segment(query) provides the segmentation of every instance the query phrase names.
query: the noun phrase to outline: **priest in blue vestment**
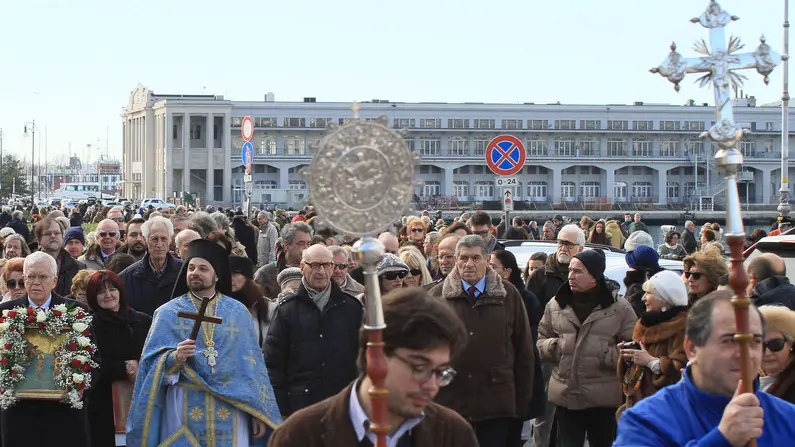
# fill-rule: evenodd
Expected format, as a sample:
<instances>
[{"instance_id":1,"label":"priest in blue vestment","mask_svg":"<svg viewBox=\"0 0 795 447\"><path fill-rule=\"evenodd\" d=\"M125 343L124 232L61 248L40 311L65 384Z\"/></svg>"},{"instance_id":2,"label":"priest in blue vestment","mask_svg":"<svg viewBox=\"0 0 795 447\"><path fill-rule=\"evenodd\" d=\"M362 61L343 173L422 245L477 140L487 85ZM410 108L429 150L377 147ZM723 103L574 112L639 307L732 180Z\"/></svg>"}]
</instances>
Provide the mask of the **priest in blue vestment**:
<instances>
[{"instance_id":1,"label":"priest in blue vestment","mask_svg":"<svg viewBox=\"0 0 795 447\"><path fill-rule=\"evenodd\" d=\"M282 422L250 313L243 304L227 295L232 287L227 254L217 243L206 240L195 240L188 245L182 269L174 290L174 298L156 310L142 356L127 425L127 445L131 447L186 447L207 446L228 447L265 446L270 433ZM220 324L204 321L195 340L189 339L195 320L178 316L179 312L198 314L203 298L210 298L204 315L222 319Z\"/></svg>"},{"instance_id":2,"label":"priest in blue vestment","mask_svg":"<svg viewBox=\"0 0 795 447\"><path fill-rule=\"evenodd\" d=\"M752 439L756 439L758 447L795 446L795 406L758 389L753 393L740 393L740 349L734 338L736 331L733 308L731 304L732 291L716 291L702 298L694 304L688 315L684 346L689 359L689 365L681 381L676 384L666 387L627 410L620 416L617 438L613 447L645 446L650 447L676 446L701 447L718 447L745 446ZM765 349L763 321L757 309L752 305L749 311L749 327L754 339L751 344L750 366L752 371L759 371Z\"/></svg>"}]
</instances>

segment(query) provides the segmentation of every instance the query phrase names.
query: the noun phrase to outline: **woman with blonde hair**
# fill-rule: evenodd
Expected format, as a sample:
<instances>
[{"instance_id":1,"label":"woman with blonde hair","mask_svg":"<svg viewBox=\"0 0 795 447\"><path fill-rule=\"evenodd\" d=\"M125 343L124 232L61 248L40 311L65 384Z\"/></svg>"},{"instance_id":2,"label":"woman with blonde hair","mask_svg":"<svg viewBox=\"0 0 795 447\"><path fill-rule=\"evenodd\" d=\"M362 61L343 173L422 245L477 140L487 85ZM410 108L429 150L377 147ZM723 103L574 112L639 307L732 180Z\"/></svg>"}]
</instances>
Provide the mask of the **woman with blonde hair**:
<instances>
[{"instance_id":1,"label":"woman with blonde hair","mask_svg":"<svg viewBox=\"0 0 795 447\"><path fill-rule=\"evenodd\" d=\"M88 282L92 274L93 275L97 270L82 269L75 274L73 278L70 293L66 298L72 299L82 303L87 304L86 286L87 288Z\"/></svg>"},{"instance_id":2,"label":"woman with blonde hair","mask_svg":"<svg viewBox=\"0 0 795 447\"><path fill-rule=\"evenodd\" d=\"M684 275L689 291L690 306L699 299L711 292L717 290L721 276L728 274L728 267L725 260L720 256L706 252L697 252L684 258L683 262L684 266Z\"/></svg>"},{"instance_id":3,"label":"woman with blonde hair","mask_svg":"<svg viewBox=\"0 0 795 447\"><path fill-rule=\"evenodd\" d=\"M426 264L425 258L415 246L405 246L400 248L398 255L403 262L409 267L409 274L403 279L403 287L422 286L427 285L433 281Z\"/></svg>"},{"instance_id":4,"label":"woman with blonde hair","mask_svg":"<svg viewBox=\"0 0 795 447\"><path fill-rule=\"evenodd\" d=\"M795 365L793 353L793 344L795 340L795 312L784 306L767 305L759 307L760 313L764 316L765 324L764 356L760 376L760 389L765 391L790 403L795 403Z\"/></svg>"}]
</instances>

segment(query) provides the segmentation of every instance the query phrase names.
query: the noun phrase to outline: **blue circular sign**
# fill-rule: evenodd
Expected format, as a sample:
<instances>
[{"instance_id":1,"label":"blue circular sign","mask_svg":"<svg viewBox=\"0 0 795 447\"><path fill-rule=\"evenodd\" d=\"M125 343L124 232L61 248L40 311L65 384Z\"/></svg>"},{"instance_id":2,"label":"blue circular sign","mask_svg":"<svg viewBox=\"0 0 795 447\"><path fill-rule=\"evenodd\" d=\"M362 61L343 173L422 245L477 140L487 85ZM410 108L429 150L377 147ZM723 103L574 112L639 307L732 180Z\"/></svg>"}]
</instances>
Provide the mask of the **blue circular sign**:
<instances>
[{"instance_id":1,"label":"blue circular sign","mask_svg":"<svg viewBox=\"0 0 795 447\"><path fill-rule=\"evenodd\" d=\"M253 146L250 141L246 141L242 147L242 153L241 157L243 165L248 166L253 162Z\"/></svg>"}]
</instances>

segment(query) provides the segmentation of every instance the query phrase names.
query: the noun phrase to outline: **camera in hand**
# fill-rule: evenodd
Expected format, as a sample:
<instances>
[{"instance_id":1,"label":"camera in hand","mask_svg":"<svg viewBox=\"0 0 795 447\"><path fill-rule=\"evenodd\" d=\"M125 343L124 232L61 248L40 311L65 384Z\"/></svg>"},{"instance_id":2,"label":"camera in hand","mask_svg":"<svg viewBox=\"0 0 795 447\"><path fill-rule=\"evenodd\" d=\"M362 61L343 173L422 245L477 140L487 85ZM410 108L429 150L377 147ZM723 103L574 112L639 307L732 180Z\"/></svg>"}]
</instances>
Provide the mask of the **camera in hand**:
<instances>
[{"instance_id":1,"label":"camera in hand","mask_svg":"<svg viewBox=\"0 0 795 447\"><path fill-rule=\"evenodd\" d=\"M639 342L636 342L632 341L634 342L629 342L623 345L622 348L623 349L641 350L641 347Z\"/></svg>"}]
</instances>

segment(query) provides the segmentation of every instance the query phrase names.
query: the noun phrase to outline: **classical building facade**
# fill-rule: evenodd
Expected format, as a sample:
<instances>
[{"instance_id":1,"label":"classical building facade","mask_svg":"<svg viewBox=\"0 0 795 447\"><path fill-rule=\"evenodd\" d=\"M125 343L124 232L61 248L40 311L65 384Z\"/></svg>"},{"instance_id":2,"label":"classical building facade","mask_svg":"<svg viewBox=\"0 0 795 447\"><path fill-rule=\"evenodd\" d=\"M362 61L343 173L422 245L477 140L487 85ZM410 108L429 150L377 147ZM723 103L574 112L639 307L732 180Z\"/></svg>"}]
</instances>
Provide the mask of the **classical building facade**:
<instances>
[{"instance_id":1,"label":"classical building facade","mask_svg":"<svg viewBox=\"0 0 795 447\"><path fill-rule=\"evenodd\" d=\"M569 203L635 203L695 207L702 197L722 197L725 183L715 169L711 146L698 136L713 124L715 108L690 102L684 106L639 104L627 105L493 104L404 103L375 100L361 104L360 117L367 120L386 115L392 127L408 129L406 143L423 157L417 174L425 183L415 191L421 200L440 206L453 202L480 202L498 200L501 193L484 159L489 140L501 134L511 134L525 143L526 166L516 176L515 201L551 206ZM125 195L131 199L147 196L173 197L176 191L196 192L205 204L240 202L244 171L240 155L243 142L240 127L244 115L254 119L253 203L300 205L307 197L306 182L300 170L311 162L312 147L319 143L329 123L343 124L352 118L351 103L324 103L308 97L302 102L275 102L271 93L261 101L229 101L216 96L157 95L140 86L132 94L124 115L124 153ZM742 203L757 204L777 203L777 191L780 185L781 112L778 106L756 106L754 98L736 99L735 118L753 133L740 145L746 161L739 181Z\"/></svg>"}]
</instances>

